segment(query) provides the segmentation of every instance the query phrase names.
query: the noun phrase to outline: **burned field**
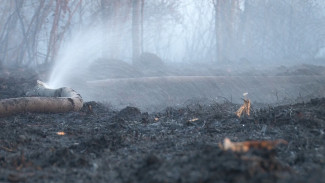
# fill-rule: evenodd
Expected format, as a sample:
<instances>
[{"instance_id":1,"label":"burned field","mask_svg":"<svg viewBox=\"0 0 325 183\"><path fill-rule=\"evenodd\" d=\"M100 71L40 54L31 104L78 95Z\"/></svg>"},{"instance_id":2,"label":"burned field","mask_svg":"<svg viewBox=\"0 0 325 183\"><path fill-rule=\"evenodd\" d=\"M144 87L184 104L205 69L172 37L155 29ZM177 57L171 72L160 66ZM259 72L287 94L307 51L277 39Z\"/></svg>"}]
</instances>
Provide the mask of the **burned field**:
<instances>
[{"instance_id":1,"label":"burned field","mask_svg":"<svg viewBox=\"0 0 325 183\"><path fill-rule=\"evenodd\" d=\"M252 105L251 115L238 118L235 113L241 105L228 102L204 104L199 101L192 101L178 107L168 107L164 110L151 113L132 107L117 109L110 105L87 101L81 111L57 114L37 114L27 113L0 118L0 182L290 182L324 182L325 178L325 98L315 98L306 102L295 103L283 105ZM27 73L14 72L10 73L1 73L0 82L0 99L24 96L24 93L34 86L38 76L32 72ZM235 152L231 150L223 150L221 145L226 137L235 142L252 142L256 140L266 141L282 140L288 143L277 145L269 149L261 147L250 147L247 152Z\"/></svg>"}]
</instances>

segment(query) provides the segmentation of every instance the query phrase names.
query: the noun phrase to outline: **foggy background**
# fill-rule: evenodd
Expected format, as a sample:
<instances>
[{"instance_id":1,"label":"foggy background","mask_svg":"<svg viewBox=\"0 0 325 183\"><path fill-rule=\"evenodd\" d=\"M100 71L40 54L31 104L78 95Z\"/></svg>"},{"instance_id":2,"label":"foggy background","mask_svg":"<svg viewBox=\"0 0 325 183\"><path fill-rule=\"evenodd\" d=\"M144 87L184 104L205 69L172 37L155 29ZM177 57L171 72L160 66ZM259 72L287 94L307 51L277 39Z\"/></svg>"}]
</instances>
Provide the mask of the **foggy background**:
<instances>
[{"instance_id":1,"label":"foggy background","mask_svg":"<svg viewBox=\"0 0 325 183\"><path fill-rule=\"evenodd\" d=\"M79 91L88 100L98 100L105 97L98 94L98 86L102 94L114 90L119 97L126 88L111 83L121 83L121 79L117 81L108 80L104 87L95 81L113 78L131 78L185 76L217 76L242 75L234 73L241 69L249 75L264 75L268 73L260 73L260 69L275 67L278 73L289 71L283 66L305 63L323 65L325 57L325 20L324 1L319 0L183 0L27 0L0 0L0 65L1 69L8 67L32 68L40 72L47 72L45 78L52 88L70 86ZM170 82L169 78L160 80L143 81L146 87L136 88L139 84L126 82L127 90L137 92L142 91L160 82ZM251 86L243 85L237 84L238 91L211 91L228 98L249 91ZM219 83L214 80L208 82L203 86L190 86L187 90L197 94L197 88L215 88ZM163 96L157 102L170 97L163 86L149 91ZM286 89L282 87L283 93L293 92L295 96L302 95L294 88ZM279 97L277 89L267 101L275 100ZM180 87L178 82L174 87L184 90L187 86ZM259 93L267 92L270 88L266 88ZM316 95L322 95L321 87ZM309 87L303 85L304 91ZM130 97L129 92L123 95ZM317 82L323 83L318 77ZM94 81L97 88L93 88ZM92 88L86 87L89 83ZM156 94L152 97L159 98ZM283 94L283 98L289 94ZM290 81L296 80L291 77Z\"/></svg>"},{"instance_id":2,"label":"foggy background","mask_svg":"<svg viewBox=\"0 0 325 183\"><path fill-rule=\"evenodd\" d=\"M80 39L80 43L75 47L75 51L82 49L87 43L95 40L103 42L99 45L94 45L99 57L119 59L130 63L132 59L132 46L139 47L139 52L150 52L156 54L166 62L211 62L215 63L250 62L258 63L262 62L283 63L283 61L314 60L323 58L325 50L325 19L324 2L319 0L231 0L227 1L217 0L94 0L73 0L69 1L57 0L1 0L0 7L1 11L0 22L0 62L5 65L21 65L33 67L43 63L55 62L59 52L72 39ZM138 43L132 42L134 36L138 36ZM137 25L133 25L134 19Z\"/></svg>"}]
</instances>

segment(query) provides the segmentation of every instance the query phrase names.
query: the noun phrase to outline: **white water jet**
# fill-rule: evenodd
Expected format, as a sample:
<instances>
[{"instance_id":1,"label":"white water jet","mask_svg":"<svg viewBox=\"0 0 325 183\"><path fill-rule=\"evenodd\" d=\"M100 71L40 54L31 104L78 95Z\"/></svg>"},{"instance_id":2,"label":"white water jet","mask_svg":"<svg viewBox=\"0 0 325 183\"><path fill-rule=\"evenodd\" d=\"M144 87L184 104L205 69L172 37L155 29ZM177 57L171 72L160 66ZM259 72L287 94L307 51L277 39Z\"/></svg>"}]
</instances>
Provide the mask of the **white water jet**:
<instances>
[{"instance_id":1,"label":"white water jet","mask_svg":"<svg viewBox=\"0 0 325 183\"><path fill-rule=\"evenodd\" d=\"M56 88L65 86L70 85L73 80L81 77L91 63L102 55L103 37L103 32L98 26L97 28L93 28L86 30L76 32L78 33L73 33L71 38L66 41L64 45L60 49L55 64L49 79L48 84L52 88Z\"/></svg>"}]
</instances>

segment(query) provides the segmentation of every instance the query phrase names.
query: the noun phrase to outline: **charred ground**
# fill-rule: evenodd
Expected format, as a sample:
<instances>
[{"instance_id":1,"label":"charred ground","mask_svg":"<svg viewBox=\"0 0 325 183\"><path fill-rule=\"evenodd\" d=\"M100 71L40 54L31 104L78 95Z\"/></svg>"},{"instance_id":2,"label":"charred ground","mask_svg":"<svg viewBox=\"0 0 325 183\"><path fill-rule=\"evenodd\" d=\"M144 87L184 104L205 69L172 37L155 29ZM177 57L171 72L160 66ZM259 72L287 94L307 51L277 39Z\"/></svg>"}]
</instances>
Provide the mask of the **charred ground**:
<instances>
[{"instance_id":1,"label":"charred ground","mask_svg":"<svg viewBox=\"0 0 325 183\"><path fill-rule=\"evenodd\" d=\"M27 113L0 119L0 182L290 182L324 182L325 178L325 98L315 98L308 102L274 106L255 107L251 116L238 119L234 113L240 106L229 102L204 104L199 101L191 101L177 108L169 107L164 110L153 113L147 113L134 107L128 107L121 110L116 109L112 106L94 102L85 103L83 109L79 112L60 114L31 114ZM24 96L25 92L34 86L38 75L31 71L15 71L1 72L0 79L0 99ZM279 145L273 151L261 150L251 150L246 153L237 153L221 150L218 145L226 136L234 141L285 139L289 145ZM66 135L58 135L57 132L64 132Z\"/></svg>"}]
</instances>

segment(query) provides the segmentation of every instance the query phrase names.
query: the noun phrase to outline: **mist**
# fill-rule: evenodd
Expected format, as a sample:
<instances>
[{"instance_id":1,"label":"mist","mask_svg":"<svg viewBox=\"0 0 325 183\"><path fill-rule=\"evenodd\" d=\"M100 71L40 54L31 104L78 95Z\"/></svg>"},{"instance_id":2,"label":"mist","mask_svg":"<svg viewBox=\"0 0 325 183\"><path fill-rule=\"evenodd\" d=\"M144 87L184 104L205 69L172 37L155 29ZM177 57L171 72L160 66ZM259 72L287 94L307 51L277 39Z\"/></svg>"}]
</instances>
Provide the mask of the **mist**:
<instances>
[{"instance_id":1,"label":"mist","mask_svg":"<svg viewBox=\"0 0 325 183\"><path fill-rule=\"evenodd\" d=\"M133 182L232 182L236 183L249 182L325 182L325 0L0 0L0 182Z\"/></svg>"},{"instance_id":2,"label":"mist","mask_svg":"<svg viewBox=\"0 0 325 183\"><path fill-rule=\"evenodd\" d=\"M171 2L165 1L145 1L143 6L142 25L139 36L142 40L140 44L142 52L148 52L156 54L166 62L191 62L224 64L231 63L246 62L250 64L268 63L273 64L303 62L308 62L323 58L324 40L323 32L324 20L323 3L315 1L262 1L242 0L230 1L224 4L216 2L204 1L199 2L192 0ZM132 63L132 7L128 1L122 1L117 5L112 2L108 1L101 12L87 16L83 19L82 23L71 27L70 32L81 29L80 34L83 30L88 37L87 32L94 27L102 27L100 36L95 33L90 39L104 41L100 49L104 58L120 59L128 63ZM76 37L75 33L69 33L64 41L68 44L72 37ZM82 44L78 45L82 50ZM119 7L114 9L114 5Z\"/></svg>"},{"instance_id":3,"label":"mist","mask_svg":"<svg viewBox=\"0 0 325 183\"><path fill-rule=\"evenodd\" d=\"M261 62L266 62L279 64L285 61L295 62L303 60L313 61L324 57L324 3L320 1L296 1L282 0L267 1L245 0L235 0L224 3L216 1L196 1L192 0L164 1L144 1L137 10L137 14L133 15L134 8L130 0L118 1L74 1L64 4L41 4L37 1L29 0L16 4L12 2L2 3L3 16L1 23L1 62L6 65L17 65L21 64L34 67L45 62L55 62L60 60L59 56L68 44L73 44L74 39L82 39L87 36L89 38L74 48L79 51L90 41L97 40L103 42L92 49L98 49L102 57L120 59L128 63L132 63L132 31L136 28L132 24L132 16L139 16L139 32L141 52L148 52L156 54L166 62L182 62L186 63L193 62L206 62L220 64L247 61L257 64ZM37 8L48 8L43 12ZM60 12L55 12L55 7L59 8ZM39 18L37 26L35 18ZM58 17L51 17L52 13ZM92 29L98 30L90 33ZM12 12L14 17L9 17Z\"/></svg>"},{"instance_id":4,"label":"mist","mask_svg":"<svg viewBox=\"0 0 325 183\"><path fill-rule=\"evenodd\" d=\"M182 104L187 100L196 98L213 100L226 99L233 102L241 102L242 93L248 92L251 98L259 102L273 103L283 99L293 100L302 96L310 98L324 95L320 87L317 92L308 90L309 86L302 83L323 84L322 71L316 70L324 66L325 50L325 14L323 1L259 0L204 1L186 0L170 1L150 0L142 1L136 0L68 1L62 4L43 1L26 0L18 2L4 1L0 6L2 13L0 24L0 64L2 68L11 67L28 67L43 73L42 67L48 68L44 78L51 88L69 86L80 92L86 101L104 101L117 105L125 106L129 105L144 106L160 105L165 106ZM299 75L304 75L308 70L308 77L298 80L291 74L300 71ZM270 87L256 85L256 83L264 83ZM270 78L256 79L261 76ZM290 77L279 77L285 75Z\"/></svg>"}]
</instances>

